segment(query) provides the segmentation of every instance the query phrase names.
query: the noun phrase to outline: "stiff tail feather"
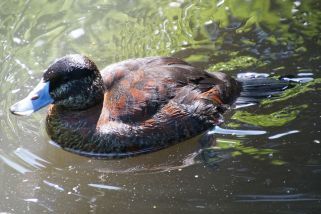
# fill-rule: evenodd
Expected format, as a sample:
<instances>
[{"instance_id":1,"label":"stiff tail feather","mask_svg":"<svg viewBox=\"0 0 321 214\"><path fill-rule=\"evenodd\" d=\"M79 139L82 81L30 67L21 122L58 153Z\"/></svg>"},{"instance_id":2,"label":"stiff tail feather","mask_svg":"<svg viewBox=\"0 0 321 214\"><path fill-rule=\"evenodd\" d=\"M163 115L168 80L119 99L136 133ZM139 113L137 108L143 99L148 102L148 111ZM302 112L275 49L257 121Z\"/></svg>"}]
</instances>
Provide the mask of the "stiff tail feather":
<instances>
[{"instance_id":1,"label":"stiff tail feather","mask_svg":"<svg viewBox=\"0 0 321 214\"><path fill-rule=\"evenodd\" d=\"M271 78L268 74L250 73L241 73L237 75L237 81L241 83L242 89L240 95L236 101L236 105L239 106L250 105L259 103L262 99L281 94L285 90L295 86L296 84L301 83L307 82L313 80L313 78L309 77L292 78L288 77L281 77L277 79Z\"/></svg>"}]
</instances>

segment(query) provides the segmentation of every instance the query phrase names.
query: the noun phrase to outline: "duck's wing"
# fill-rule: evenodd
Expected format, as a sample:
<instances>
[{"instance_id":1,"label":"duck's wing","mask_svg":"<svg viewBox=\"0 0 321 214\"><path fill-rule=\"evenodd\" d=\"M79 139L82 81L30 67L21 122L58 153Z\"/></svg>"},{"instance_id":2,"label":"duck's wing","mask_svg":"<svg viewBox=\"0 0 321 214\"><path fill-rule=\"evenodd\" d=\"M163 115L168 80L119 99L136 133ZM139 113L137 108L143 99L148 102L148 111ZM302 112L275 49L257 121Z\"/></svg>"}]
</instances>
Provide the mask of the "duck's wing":
<instances>
[{"instance_id":1,"label":"duck's wing","mask_svg":"<svg viewBox=\"0 0 321 214\"><path fill-rule=\"evenodd\" d=\"M129 60L109 66L101 72L102 74L106 89L104 100L104 109L108 114L108 118L111 120L119 120L125 123L138 123L150 118L174 96L177 85L170 77L169 74L170 70L166 68L160 68L165 65L171 65L172 63L187 64L184 61L168 57L151 57L147 58Z\"/></svg>"}]
</instances>

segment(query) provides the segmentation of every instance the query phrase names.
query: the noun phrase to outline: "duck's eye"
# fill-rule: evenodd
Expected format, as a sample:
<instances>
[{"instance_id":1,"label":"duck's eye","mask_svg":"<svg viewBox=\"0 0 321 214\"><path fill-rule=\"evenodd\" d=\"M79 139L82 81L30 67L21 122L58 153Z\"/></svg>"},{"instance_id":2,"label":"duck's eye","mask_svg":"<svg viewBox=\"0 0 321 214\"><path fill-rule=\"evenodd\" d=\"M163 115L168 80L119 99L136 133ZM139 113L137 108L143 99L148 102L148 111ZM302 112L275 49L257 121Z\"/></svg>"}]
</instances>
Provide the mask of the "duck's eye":
<instances>
[{"instance_id":1,"label":"duck's eye","mask_svg":"<svg viewBox=\"0 0 321 214\"><path fill-rule=\"evenodd\" d=\"M61 80L63 82L67 82L71 79L67 76L63 76Z\"/></svg>"}]
</instances>

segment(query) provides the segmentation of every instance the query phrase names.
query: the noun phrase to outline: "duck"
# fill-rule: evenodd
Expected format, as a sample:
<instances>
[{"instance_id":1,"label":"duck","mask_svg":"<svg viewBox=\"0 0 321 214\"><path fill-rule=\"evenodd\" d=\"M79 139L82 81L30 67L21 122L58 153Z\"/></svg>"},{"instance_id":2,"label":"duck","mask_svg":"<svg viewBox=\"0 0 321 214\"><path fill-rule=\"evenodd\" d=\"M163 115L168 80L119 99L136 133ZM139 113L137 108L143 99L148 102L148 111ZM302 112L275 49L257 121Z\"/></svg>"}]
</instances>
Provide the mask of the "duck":
<instances>
[{"instance_id":1,"label":"duck","mask_svg":"<svg viewBox=\"0 0 321 214\"><path fill-rule=\"evenodd\" d=\"M39 84L23 99L10 107L10 111L16 115L29 115L44 107L49 105L46 120L46 130L50 138L61 147L66 150L81 155L100 158L118 158L127 157L159 150L194 137L222 122L222 116L233 104L241 92L241 83L234 78L222 72L209 72L195 67L181 59L173 57L150 57L131 59L109 65L100 71L94 62L87 57L79 54L71 54L56 60L45 70Z\"/></svg>"}]
</instances>

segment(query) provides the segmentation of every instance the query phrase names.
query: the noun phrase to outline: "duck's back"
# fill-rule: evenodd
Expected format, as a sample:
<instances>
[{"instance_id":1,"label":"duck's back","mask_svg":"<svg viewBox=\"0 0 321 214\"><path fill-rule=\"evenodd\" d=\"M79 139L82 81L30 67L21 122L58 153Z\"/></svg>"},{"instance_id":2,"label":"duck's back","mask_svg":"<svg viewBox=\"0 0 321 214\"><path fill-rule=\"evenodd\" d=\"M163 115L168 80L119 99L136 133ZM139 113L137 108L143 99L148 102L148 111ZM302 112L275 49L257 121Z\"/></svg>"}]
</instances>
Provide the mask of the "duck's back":
<instances>
[{"instance_id":1,"label":"duck's back","mask_svg":"<svg viewBox=\"0 0 321 214\"><path fill-rule=\"evenodd\" d=\"M78 143L66 143L62 146L77 153L107 157L124 156L156 150L197 135L219 122L222 113L226 110L226 106L231 105L240 93L240 87L237 81L222 73L208 73L198 69L179 59L168 57L149 57L124 61L107 67L101 71L105 89L104 100L101 107L95 107L101 110L99 117L95 112L94 119L87 120L88 113L68 113L68 122L65 116L61 116L52 123L68 123L69 129L76 129L80 133L86 133L77 138ZM74 117L82 118L83 125L71 124L70 119L71 114L78 114ZM75 133L75 130L69 130L70 133ZM90 129L92 123L97 123L92 125L93 129Z\"/></svg>"},{"instance_id":2,"label":"duck's back","mask_svg":"<svg viewBox=\"0 0 321 214\"><path fill-rule=\"evenodd\" d=\"M208 73L198 69L179 59L170 57L151 57L145 58L129 60L109 66L102 71L102 74L106 89L104 101L104 108L108 109L110 119L115 120L120 120L126 123L138 123L149 119L159 112L166 105L175 103L183 108L189 108L195 107L195 102L200 102L198 107L200 112L204 112L207 105L211 104L216 106L227 105L231 104L239 94L240 89L238 83L233 79L222 73ZM196 113L191 108L189 113Z\"/></svg>"}]
</instances>

